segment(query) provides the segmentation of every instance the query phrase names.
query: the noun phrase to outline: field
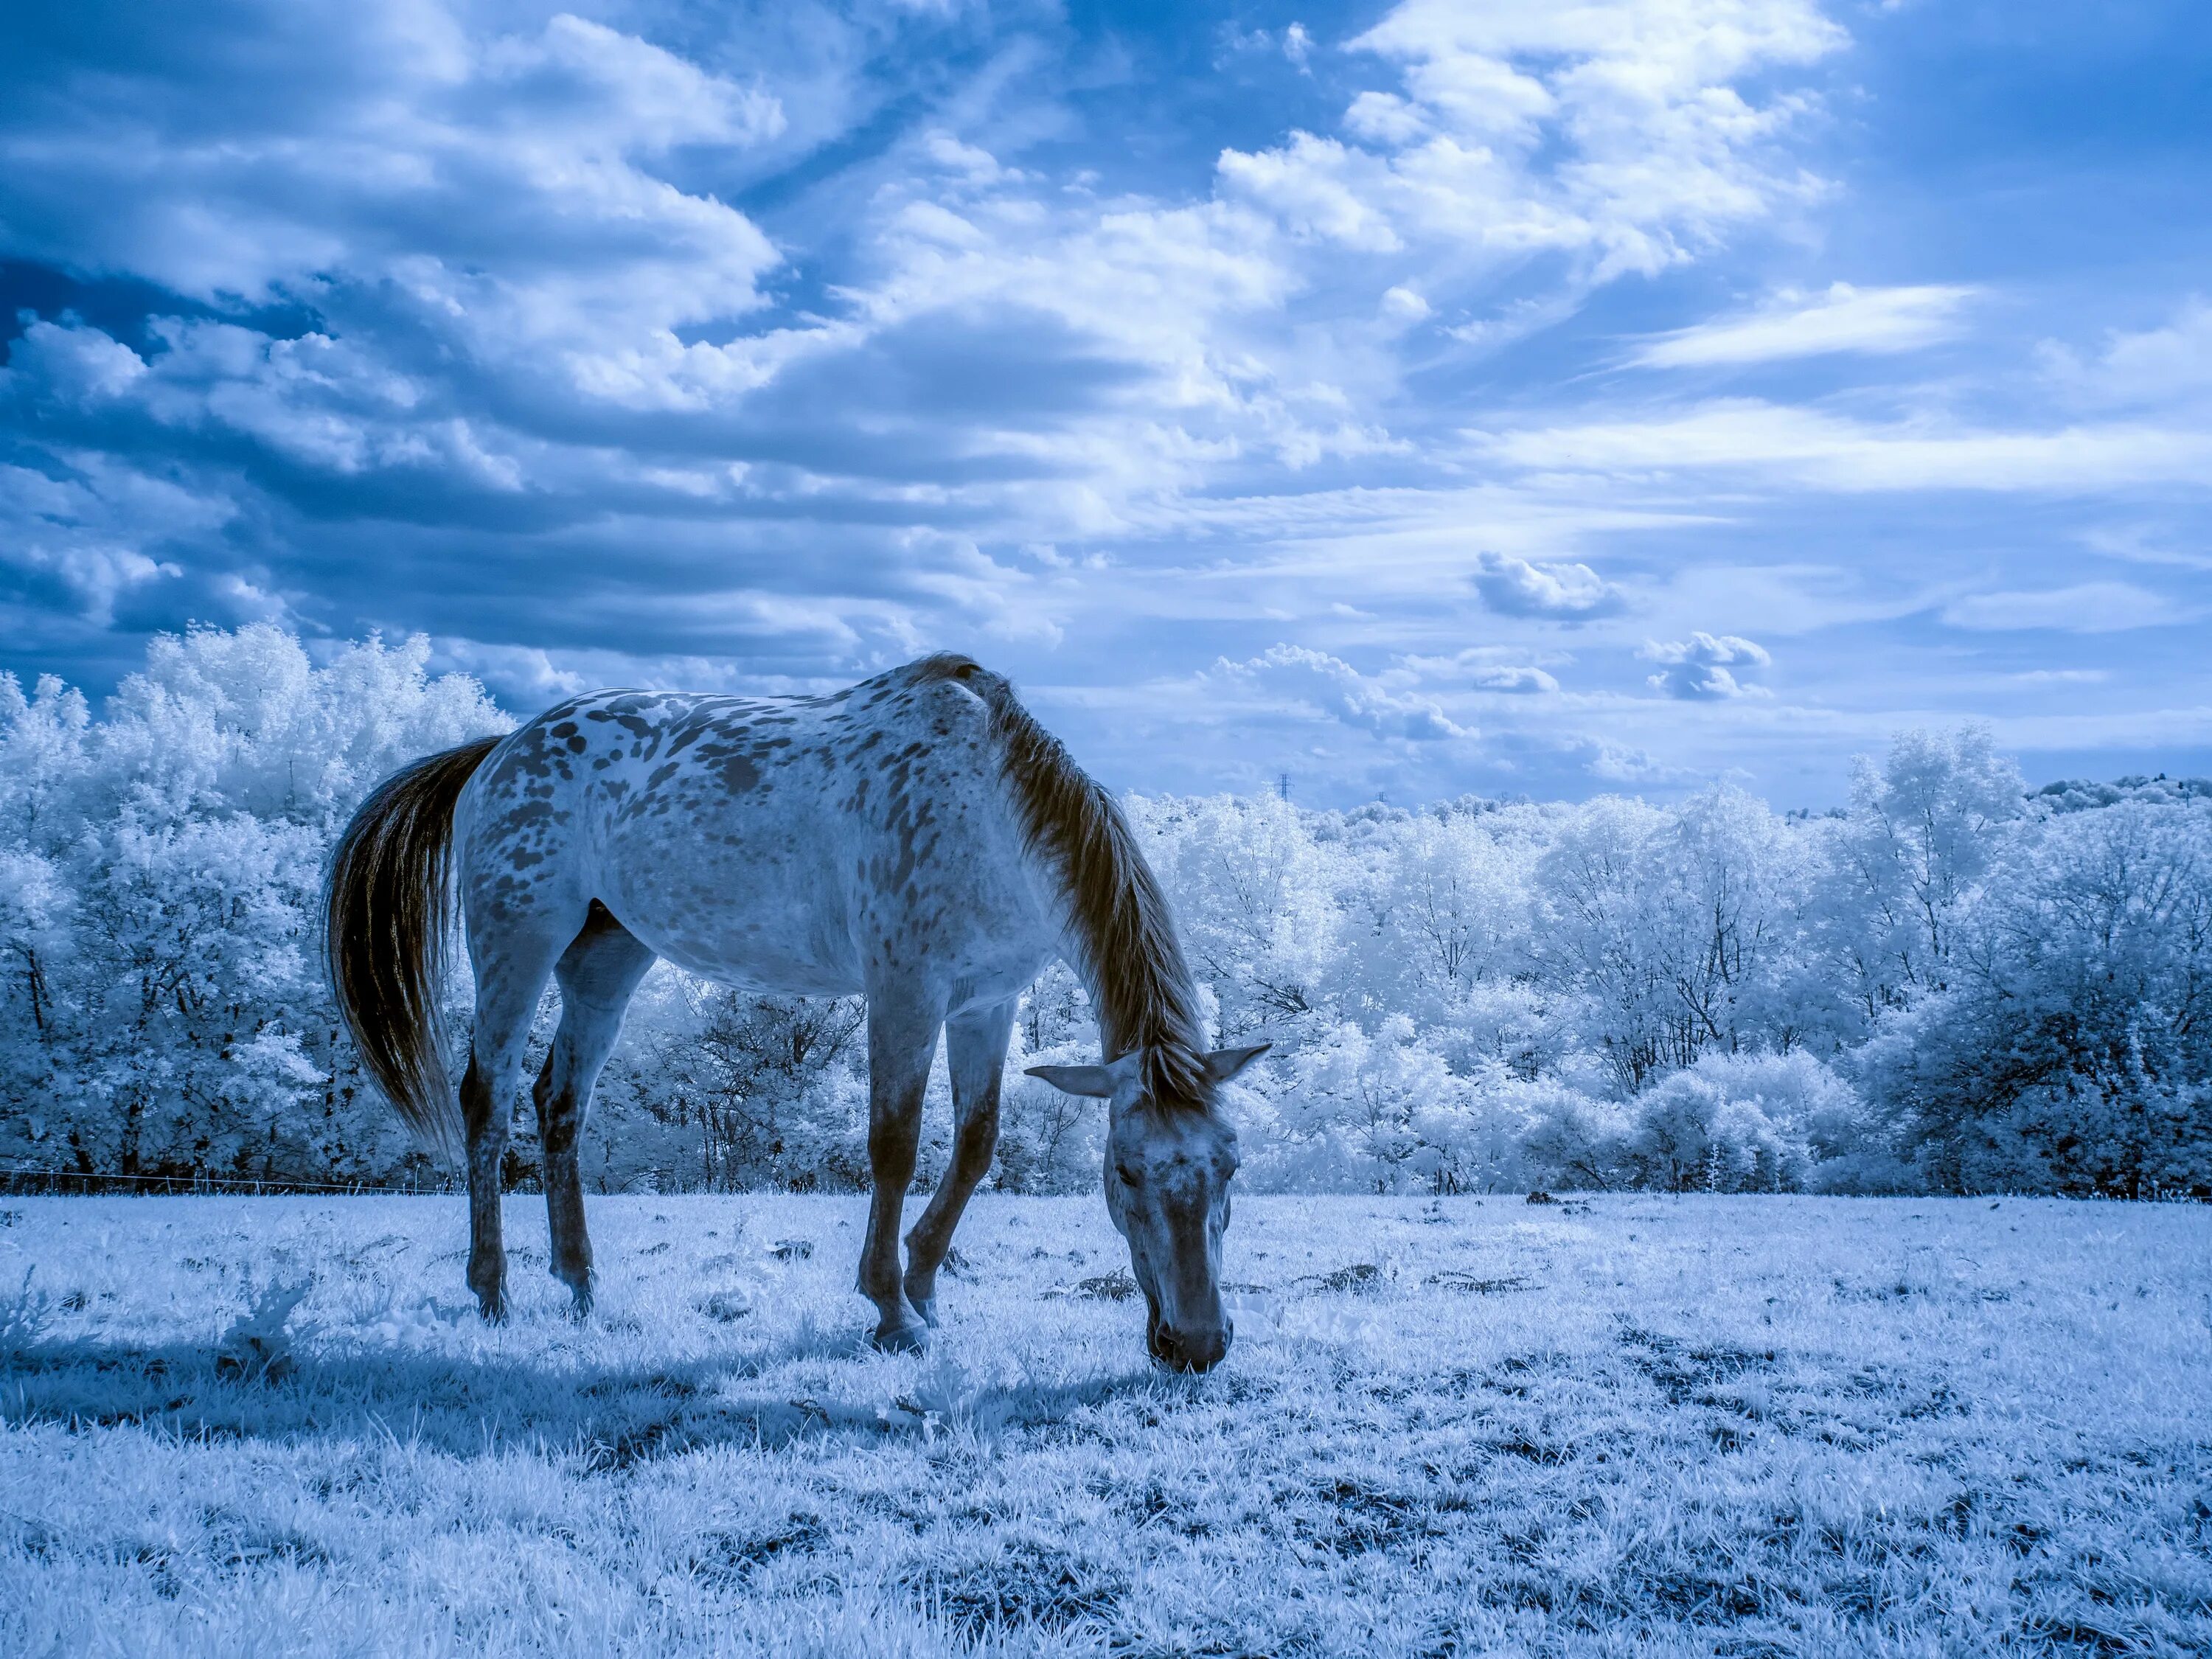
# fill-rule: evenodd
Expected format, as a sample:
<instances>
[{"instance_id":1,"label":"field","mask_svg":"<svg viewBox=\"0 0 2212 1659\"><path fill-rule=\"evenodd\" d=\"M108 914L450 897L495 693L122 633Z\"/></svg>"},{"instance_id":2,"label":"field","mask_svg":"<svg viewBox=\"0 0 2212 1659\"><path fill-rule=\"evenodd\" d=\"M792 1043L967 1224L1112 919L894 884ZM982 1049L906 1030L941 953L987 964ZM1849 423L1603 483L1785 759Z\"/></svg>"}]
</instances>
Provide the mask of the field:
<instances>
[{"instance_id":1,"label":"field","mask_svg":"<svg viewBox=\"0 0 2212 1659\"><path fill-rule=\"evenodd\" d=\"M853 1199L687 1197L595 1200L600 1308L580 1326L544 1267L543 1209L510 1200L515 1318L487 1329L462 1287L460 1200L0 1199L0 1653L199 1654L1031 1653L1353 1655L2203 1652L2212 1646L2212 1212L2202 1206L1611 1195L1535 1207L1517 1198L1240 1200L1227 1248L1239 1338L1223 1368L1199 1379L1158 1374L1140 1356L1141 1303L1112 1295L1124 1257L1097 1200L980 1198L964 1227L936 1352L919 1360L865 1352L866 1306L849 1289L862 1212ZM233 1329L271 1289L307 1287L285 1327L254 1342Z\"/></svg>"}]
</instances>

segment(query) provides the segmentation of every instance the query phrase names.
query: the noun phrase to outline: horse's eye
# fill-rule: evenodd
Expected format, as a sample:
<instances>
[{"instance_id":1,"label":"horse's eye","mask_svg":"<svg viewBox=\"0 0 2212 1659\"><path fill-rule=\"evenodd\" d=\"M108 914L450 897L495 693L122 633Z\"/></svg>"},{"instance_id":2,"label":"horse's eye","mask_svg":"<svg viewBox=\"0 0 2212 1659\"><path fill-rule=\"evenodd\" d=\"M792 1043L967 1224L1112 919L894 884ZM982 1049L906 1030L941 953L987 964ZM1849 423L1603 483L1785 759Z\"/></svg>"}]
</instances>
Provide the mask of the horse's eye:
<instances>
[{"instance_id":1,"label":"horse's eye","mask_svg":"<svg viewBox=\"0 0 2212 1659\"><path fill-rule=\"evenodd\" d=\"M1139 1173L1125 1164L1116 1164L1116 1173L1125 1184L1133 1188L1140 1184Z\"/></svg>"}]
</instances>

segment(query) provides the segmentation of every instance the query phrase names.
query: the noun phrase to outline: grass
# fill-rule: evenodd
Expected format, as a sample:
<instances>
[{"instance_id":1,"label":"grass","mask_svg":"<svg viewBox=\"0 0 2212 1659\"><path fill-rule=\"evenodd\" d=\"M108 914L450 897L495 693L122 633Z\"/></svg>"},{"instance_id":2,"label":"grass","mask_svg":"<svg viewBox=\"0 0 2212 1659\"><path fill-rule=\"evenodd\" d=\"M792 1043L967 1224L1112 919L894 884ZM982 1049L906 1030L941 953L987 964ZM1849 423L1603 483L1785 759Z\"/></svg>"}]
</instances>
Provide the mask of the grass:
<instances>
[{"instance_id":1,"label":"grass","mask_svg":"<svg viewBox=\"0 0 2212 1659\"><path fill-rule=\"evenodd\" d=\"M600 1310L577 1326L544 1266L543 1210L511 1200L514 1319L487 1329L463 1288L464 1207L457 1199L0 1200L0 1654L1092 1654L1240 1655L2203 1653L2212 1649L2212 1210L2185 1206L1614 1195L1536 1207L1512 1200L1240 1199L1228 1250L1239 1339L1217 1373L1172 1378L1141 1359L1141 1303L1115 1295L1125 1256L1095 1200L979 1199L939 1295L947 1322L930 1357L878 1357L860 1346L870 1312L849 1288L863 1212L852 1199L689 1197L595 1200ZM269 1311L304 1282L307 1291L273 1337Z\"/></svg>"}]
</instances>

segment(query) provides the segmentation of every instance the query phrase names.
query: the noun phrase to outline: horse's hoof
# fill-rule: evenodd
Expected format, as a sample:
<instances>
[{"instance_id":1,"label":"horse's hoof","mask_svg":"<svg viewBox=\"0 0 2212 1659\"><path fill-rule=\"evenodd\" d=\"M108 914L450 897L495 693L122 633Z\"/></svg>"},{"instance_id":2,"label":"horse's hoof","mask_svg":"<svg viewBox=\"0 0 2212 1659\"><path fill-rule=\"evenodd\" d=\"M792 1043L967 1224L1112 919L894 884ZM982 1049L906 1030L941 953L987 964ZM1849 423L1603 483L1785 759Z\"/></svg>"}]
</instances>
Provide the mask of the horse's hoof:
<instances>
[{"instance_id":1,"label":"horse's hoof","mask_svg":"<svg viewBox=\"0 0 2212 1659\"><path fill-rule=\"evenodd\" d=\"M580 1323L589 1318L594 1305L594 1296L590 1285L572 1286L572 1302L568 1315L573 1321Z\"/></svg>"},{"instance_id":2,"label":"horse's hoof","mask_svg":"<svg viewBox=\"0 0 2212 1659\"><path fill-rule=\"evenodd\" d=\"M507 1318L507 1306L502 1290L477 1293L480 1316L485 1323L495 1325L504 1324Z\"/></svg>"},{"instance_id":3,"label":"horse's hoof","mask_svg":"<svg viewBox=\"0 0 2212 1659\"><path fill-rule=\"evenodd\" d=\"M934 1329L940 1324L935 1297L915 1297L909 1296L909 1301L928 1328Z\"/></svg>"},{"instance_id":4,"label":"horse's hoof","mask_svg":"<svg viewBox=\"0 0 2212 1659\"><path fill-rule=\"evenodd\" d=\"M914 1323L886 1324L877 1328L872 1339L873 1346L880 1351L887 1352L919 1352L927 1350L929 1341L928 1328L925 1324Z\"/></svg>"}]
</instances>

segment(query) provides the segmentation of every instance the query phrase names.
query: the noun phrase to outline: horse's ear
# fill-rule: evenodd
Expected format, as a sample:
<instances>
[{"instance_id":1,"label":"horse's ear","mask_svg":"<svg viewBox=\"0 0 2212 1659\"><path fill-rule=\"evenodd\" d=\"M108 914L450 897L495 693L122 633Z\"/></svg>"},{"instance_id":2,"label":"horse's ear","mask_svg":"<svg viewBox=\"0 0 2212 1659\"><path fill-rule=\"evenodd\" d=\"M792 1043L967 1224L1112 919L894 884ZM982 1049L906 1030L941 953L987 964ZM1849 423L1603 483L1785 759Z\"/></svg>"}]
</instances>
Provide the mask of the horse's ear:
<instances>
[{"instance_id":1,"label":"horse's ear","mask_svg":"<svg viewBox=\"0 0 2212 1659\"><path fill-rule=\"evenodd\" d=\"M1210 1080L1217 1085L1231 1080L1273 1047L1271 1042L1251 1047L1216 1050L1204 1056L1204 1064Z\"/></svg>"},{"instance_id":2,"label":"horse's ear","mask_svg":"<svg viewBox=\"0 0 2212 1659\"><path fill-rule=\"evenodd\" d=\"M1066 1093L1082 1097L1109 1097L1114 1094L1115 1080L1108 1066L1092 1065L1062 1066L1048 1065L1026 1068L1026 1074L1041 1079Z\"/></svg>"}]
</instances>

